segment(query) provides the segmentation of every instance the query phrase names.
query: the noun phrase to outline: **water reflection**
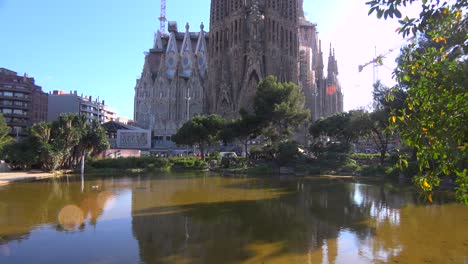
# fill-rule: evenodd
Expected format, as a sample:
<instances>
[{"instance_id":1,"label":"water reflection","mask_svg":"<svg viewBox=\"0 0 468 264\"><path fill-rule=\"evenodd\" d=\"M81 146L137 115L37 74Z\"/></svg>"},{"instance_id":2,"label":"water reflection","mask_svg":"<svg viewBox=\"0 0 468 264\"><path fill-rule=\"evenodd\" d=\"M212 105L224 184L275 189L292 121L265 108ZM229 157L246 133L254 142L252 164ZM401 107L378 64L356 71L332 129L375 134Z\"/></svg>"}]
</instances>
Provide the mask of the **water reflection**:
<instances>
[{"instance_id":1,"label":"water reflection","mask_svg":"<svg viewBox=\"0 0 468 264\"><path fill-rule=\"evenodd\" d=\"M106 191L107 187L102 180L89 181L86 185L87 191L82 193L77 183L63 180L52 180L50 181L32 182L12 184L3 188L0 192L0 237L2 241L16 240L20 241L24 239L28 238L30 231L45 225L57 226L58 230L65 230L70 231L75 230L80 227L84 228L86 220L90 225L95 225L108 203L112 204L115 197L112 191ZM91 188L102 183L104 189L98 190Z\"/></svg>"},{"instance_id":2,"label":"water reflection","mask_svg":"<svg viewBox=\"0 0 468 264\"><path fill-rule=\"evenodd\" d=\"M54 255L33 260L37 263L183 263L384 263L388 262L411 263L464 263L468 250L468 208L447 202L445 197L438 198L435 205L420 204L418 197L412 190L389 184L359 183L344 179L302 178L262 179L210 177L142 176L134 178L112 178L87 180L81 193L81 181L51 181L15 184L0 189L0 263L21 263L32 262L26 257L51 251L40 250L45 241L54 247ZM81 249L82 254L72 259L68 256Z\"/></svg>"}]
</instances>

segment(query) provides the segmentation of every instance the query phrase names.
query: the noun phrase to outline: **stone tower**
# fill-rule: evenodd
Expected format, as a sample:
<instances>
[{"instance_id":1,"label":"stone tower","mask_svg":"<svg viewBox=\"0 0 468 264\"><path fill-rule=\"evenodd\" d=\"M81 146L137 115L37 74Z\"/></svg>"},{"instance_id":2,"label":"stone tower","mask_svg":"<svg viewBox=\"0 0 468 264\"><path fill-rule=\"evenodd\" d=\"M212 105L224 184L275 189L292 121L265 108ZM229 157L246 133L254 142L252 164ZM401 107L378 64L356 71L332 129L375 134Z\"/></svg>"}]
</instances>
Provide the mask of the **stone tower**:
<instances>
[{"instance_id":1,"label":"stone tower","mask_svg":"<svg viewBox=\"0 0 468 264\"><path fill-rule=\"evenodd\" d=\"M205 95L205 105L207 113L216 113L228 117L236 117L241 107L252 111L253 101L258 83L267 75L275 75L279 81L290 81L298 83L298 55L299 51L298 34L298 15L303 6L299 8L300 0L211 0L209 47L208 85Z\"/></svg>"},{"instance_id":2,"label":"stone tower","mask_svg":"<svg viewBox=\"0 0 468 264\"><path fill-rule=\"evenodd\" d=\"M134 116L137 126L152 130L152 148L166 148L172 145L170 137L179 129L181 125L194 116L203 114L204 94L205 87L208 77L207 71L208 65L208 39L202 23L199 32L190 32L188 23L184 31L178 32L176 22L169 22L169 34L156 33L152 49L145 53L145 62L141 76L137 81L135 88L134 109Z\"/></svg>"}]
</instances>

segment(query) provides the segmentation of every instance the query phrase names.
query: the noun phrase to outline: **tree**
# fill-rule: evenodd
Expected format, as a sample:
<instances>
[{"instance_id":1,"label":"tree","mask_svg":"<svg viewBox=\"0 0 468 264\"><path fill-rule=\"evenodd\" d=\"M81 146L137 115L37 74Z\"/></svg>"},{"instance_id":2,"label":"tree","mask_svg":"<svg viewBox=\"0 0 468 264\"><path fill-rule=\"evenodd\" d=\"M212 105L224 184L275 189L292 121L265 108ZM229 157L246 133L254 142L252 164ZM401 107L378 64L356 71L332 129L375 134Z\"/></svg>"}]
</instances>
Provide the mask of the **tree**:
<instances>
[{"instance_id":1,"label":"tree","mask_svg":"<svg viewBox=\"0 0 468 264\"><path fill-rule=\"evenodd\" d=\"M313 123L308 130L313 137L318 138L322 136L327 136L335 139L345 146L349 146L352 142L357 140L361 136L365 135L368 130L368 121L363 110L351 110L353 111L338 113L326 118L322 118Z\"/></svg>"},{"instance_id":2,"label":"tree","mask_svg":"<svg viewBox=\"0 0 468 264\"><path fill-rule=\"evenodd\" d=\"M91 122L87 122L86 118L83 116L80 120L79 124L81 125L80 137L78 145L75 146L73 153L73 164L77 165L77 161L81 158L81 168L82 174L84 171L84 165L86 153L88 153L92 157L96 156L103 151L109 148L110 144L109 144L105 130L97 120L92 120Z\"/></svg>"},{"instance_id":3,"label":"tree","mask_svg":"<svg viewBox=\"0 0 468 264\"><path fill-rule=\"evenodd\" d=\"M404 90L407 94L404 108L393 112L391 119L392 127L399 132L406 144L416 149L416 155L420 173L414 178L417 184L426 194L430 201L433 189L439 185L440 177L444 175L456 176L456 196L459 201L468 204L468 181L466 164L468 140L468 92L466 94L468 65L467 60L468 17L466 11L468 0L449 1L425 0L421 4L422 8L418 18L410 18L406 17L400 21L401 26L398 31L404 36L413 35L412 42L407 46L403 48L398 59L398 66L394 73L398 83L396 88ZM411 4L415 0L399 0L393 1L373 0L367 3L370 7L369 14L375 11L378 17L402 17L399 9L402 5Z\"/></svg>"},{"instance_id":4,"label":"tree","mask_svg":"<svg viewBox=\"0 0 468 264\"><path fill-rule=\"evenodd\" d=\"M380 153L380 165L384 164L386 154L388 150L388 146L390 139L394 138L394 134L390 127L390 117L392 111L398 111L404 108L404 102L406 98L406 93L400 89L392 91L392 89L383 85L379 80L378 82L374 84L373 96L374 104L374 111L368 114L368 123L367 127L369 130L369 134ZM388 100L388 96L394 93L394 100Z\"/></svg>"},{"instance_id":5,"label":"tree","mask_svg":"<svg viewBox=\"0 0 468 264\"><path fill-rule=\"evenodd\" d=\"M254 115L258 118L263 133L274 143L289 139L294 131L298 129L300 125L308 121L310 117L310 111L304 108L305 96L299 90L298 86L292 82L284 83L278 82L276 77L272 76L268 76L261 81L258 87L254 101Z\"/></svg>"},{"instance_id":6,"label":"tree","mask_svg":"<svg viewBox=\"0 0 468 264\"><path fill-rule=\"evenodd\" d=\"M4 115L0 113L0 153L3 147L4 146L13 140L9 135L9 129L5 120L3 116Z\"/></svg>"},{"instance_id":7,"label":"tree","mask_svg":"<svg viewBox=\"0 0 468 264\"><path fill-rule=\"evenodd\" d=\"M38 165L43 169L47 171L51 171L57 169L59 166L59 154L56 150L56 145L54 148L54 144L51 144L51 136L52 124L50 123L42 122L33 125L29 131L28 139L31 143L31 148L35 150L38 154Z\"/></svg>"},{"instance_id":8,"label":"tree","mask_svg":"<svg viewBox=\"0 0 468 264\"><path fill-rule=\"evenodd\" d=\"M241 108L240 114L240 118L227 123L225 125L221 134L221 138L229 143L235 139L241 141L244 147L244 152L247 158L248 150L248 141L257 137L261 134L261 123L259 119L254 115L249 114L248 112Z\"/></svg>"},{"instance_id":9,"label":"tree","mask_svg":"<svg viewBox=\"0 0 468 264\"><path fill-rule=\"evenodd\" d=\"M208 116L197 116L183 124L182 126L172 138L175 143L179 145L192 145L199 144L201 154L204 160L205 153L205 149L207 145L219 140L220 133L224 126L225 121L221 116L212 114Z\"/></svg>"},{"instance_id":10,"label":"tree","mask_svg":"<svg viewBox=\"0 0 468 264\"><path fill-rule=\"evenodd\" d=\"M96 119L88 123L86 116L81 116L74 114L64 114L51 123L38 123L32 126L29 132L28 141L30 145L38 154L38 165L45 170L50 171L62 168L76 168L80 160L84 162L83 154L87 151L93 156L108 148L109 144L103 128Z\"/></svg>"},{"instance_id":11,"label":"tree","mask_svg":"<svg viewBox=\"0 0 468 264\"><path fill-rule=\"evenodd\" d=\"M3 149L3 158L8 161L11 168L18 169L29 169L38 163L38 153L29 140L25 140L23 141L16 142L9 144L5 145Z\"/></svg>"}]
</instances>

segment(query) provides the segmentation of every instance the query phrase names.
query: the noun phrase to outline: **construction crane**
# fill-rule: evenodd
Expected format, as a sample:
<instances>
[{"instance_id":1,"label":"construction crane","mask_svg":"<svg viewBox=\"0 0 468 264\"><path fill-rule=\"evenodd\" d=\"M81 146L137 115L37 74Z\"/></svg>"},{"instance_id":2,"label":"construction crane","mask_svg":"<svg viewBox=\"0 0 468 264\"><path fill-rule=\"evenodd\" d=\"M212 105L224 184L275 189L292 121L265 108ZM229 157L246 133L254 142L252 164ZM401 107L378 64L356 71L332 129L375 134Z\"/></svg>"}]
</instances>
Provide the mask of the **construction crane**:
<instances>
[{"instance_id":1,"label":"construction crane","mask_svg":"<svg viewBox=\"0 0 468 264\"><path fill-rule=\"evenodd\" d=\"M388 51L382 54L378 55L376 54L375 58L374 58L370 61L362 65L359 65L358 68L359 72L362 72L365 67L371 64L373 64L373 83L377 82L376 81L376 70L377 66L383 65L383 58L384 58L389 54L395 50L393 49L389 49Z\"/></svg>"},{"instance_id":2,"label":"construction crane","mask_svg":"<svg viewBox=\"0 0 468 264\"><path fill-rule=\"evenodd\" d=\"M161 33L165 33L166 29L166 20L167 22L166 15L166 0L161 0L161 5L159 21L160 21L160 31Z\"/></svg>"}]
</instances>

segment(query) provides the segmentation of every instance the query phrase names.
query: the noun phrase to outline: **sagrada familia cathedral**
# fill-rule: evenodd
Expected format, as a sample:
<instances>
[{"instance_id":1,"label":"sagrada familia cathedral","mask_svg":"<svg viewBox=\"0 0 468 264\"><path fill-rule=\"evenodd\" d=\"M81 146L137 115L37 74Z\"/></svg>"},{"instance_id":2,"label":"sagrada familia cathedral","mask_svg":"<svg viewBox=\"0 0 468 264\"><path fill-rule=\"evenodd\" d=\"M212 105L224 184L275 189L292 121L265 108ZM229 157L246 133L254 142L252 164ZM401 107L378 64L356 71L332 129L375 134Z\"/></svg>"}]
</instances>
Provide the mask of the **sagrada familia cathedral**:
<instances>
[{"instance_id":1,"label":"sagrada familia cathedral","mask_svg":"<svg viewBox=\"0 0 468 264\"><path fill-rule=\"evenodd\" d=\"M241 108L251 110L258 83L268 75L273 75L283 82L293 82L297 84L306 97L305 107L311 110L313 120L343 111L343 96L338 78L338 69L334 51L331 47L325 77L323 54L316 25L306 20L303 10L303 0L211 0L210 31L206 32L202 23L197 32L191 32L188 23L185 27L185 31L179 31L176 22L169 22L168 33L158 31L155 36L153 47L146 54L141 78L137 80L134 102L135 121L139 127L152 130L153 141L157 144L169 140L181 125L194 116L198 115L216 113L228 118L235 118Z\"/></svg>"}]
</instances>

